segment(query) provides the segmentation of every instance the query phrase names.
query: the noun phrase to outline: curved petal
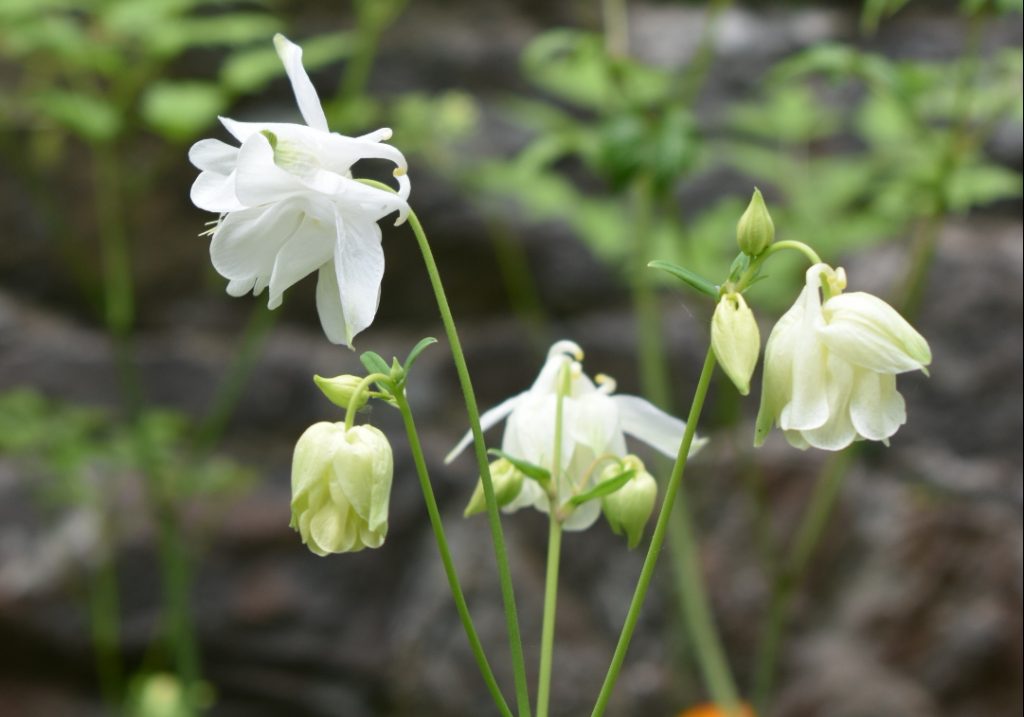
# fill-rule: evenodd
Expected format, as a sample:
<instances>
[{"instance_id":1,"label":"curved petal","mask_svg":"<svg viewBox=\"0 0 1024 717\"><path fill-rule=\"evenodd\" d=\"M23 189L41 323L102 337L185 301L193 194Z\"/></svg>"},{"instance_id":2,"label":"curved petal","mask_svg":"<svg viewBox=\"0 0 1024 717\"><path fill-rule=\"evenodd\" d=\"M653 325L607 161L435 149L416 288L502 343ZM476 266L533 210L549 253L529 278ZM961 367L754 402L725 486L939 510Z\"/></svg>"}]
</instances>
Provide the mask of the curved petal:
<instances>
[{"instance_id":1,"label":"curved petal","mask_svg":"<svg viewBox=\"0 0 1024 717\"><path fill-rule=\"evenodd\" d=\"M850 417L857 432L866 439L881 441L888 440L906 421L906 411L904 399L896 389L896 377L892 374L882 374L857 368L850 405Z\"/></svg>"},{"instance_id":2,"label":"curved petal","mask_svg":"<svg viewBox=\"0 0 1024 717\"><path fill-rule=\"evenodd\" d=\"M381 232L377 223L354 218L344 223L340 214L336 214L337 237L334 246L334 261L340 293L346 328L346 344L351 345L353 337L371 324L376 313L380 295L380 286L384 271L384 255L381 243Z\"/></svg>"},{"instance_id":3,"label":"curved petal","mask_svg":"<svg viewBox=\"0 0 1024 717\"><path fill-rule=\"evenodd\" d=\"M596 457L607 452L620 453L624 446L618 403L612 398L600 393L594 392L575 399L564 398L563 409L563 441L578 444L590 450ZM565 409L572 408L571 412Z\"/></svg>"},{"instance_id":4,"label":"curved petal","mask_svg":"<svg viewBox=\"0 0 1024 717\"><path fill-rule=\"evenodd\" d=\"M356 162L362 159L380 159L393 162L402 173L408 170L408 165L403 153L394 146L380 142L350 137L336 133L331 133L323 139L323 167L342 174L346 174ZM387 130L389 137L391 130Z\"/></svg>"},{"instance_id":5,"label":"curved petal","mask_svg":"<svg viewBox=\"0 0 1024 717\"><path fill-rule=\"evenodd\" d=\"M802 436L810 445L823 450L839 450L849 445L859 436L850 418L850 400L853 389L855 368L843 359L834 355L828 357L825 394L828 408L828 417L822 425L809 429L800 430Z\"/></svg>"},{"instance_id":6,"label":"curved petal","mask_svg":"<svg viewBox=\"0 0 1024 717\"><path fill-rule=\"evenodd\" d=\"M292 203L284 202L263 207L241 210L227 214L214 231L210 247L211 260L215 269L224 277L233 280L248 280L255 276L270 276L279 250L299 226L302 216L300 208Z\"/></svg>"},{"instance_id":7,"label":"curved petal","mask_svg":"<svg viewBox=\"0 0 1024 717\"><path fill-rule=\"evenodd\" d=\"M826 323L819 328L818 334L830 349L852 363L872 371L883 373L899 373L924 368L931 360L931 352L925 339L891 306L877 297L863 292L853 292L833 297L826 302L824 308Z\"/></svg>"},{"instance_id":8,"label":"curved petal","mask_svg":"<svg viewBox=\"0 0 1024 717\"><path fill-rule=\"evenodd\" d=\"M562 528L567 531L581 531L586 529L593 525L601 514L601 500L593 500L584 503L576 508L566 519L562 524Z\"/></svg>"},{"instance_id":9,"label":"curved petal","mask_svg":"<svg viewBox=\"0 0 1024 717\"><path fill-rule=\"evenodd\" d=\"M243 296L253 290L256 282L256 277L249 277L245 279L234 279L230 280L226 288L226 292L230 295L237 298Z\"/></svg>"},{"instance_id":10,"label":"curved petal","mask_svg":"<svg viewBox=\"0 0 1024 717\"><path fill-rule=\"evenodd\" d=\"M235 192L239 202L249 206L262 205L287 199L307 191L302 182L296 177L274 163L274 151L268 139L263 134L254 134L244 141L239 151L236 173Z\"/></svg>"},{"instance_id":11,"label":"curved petal","mask_svg":"<svg viewBox=\"0 0 1024 717\"><path fill-rule=\"evenodd\" d=\"M311 127L325 131L328 129L327 121L315 89L302 64L302 49L279 33L273 38L276 51L282 62L293 89L294 94L301 113L307 124Z\"/></svg>"},{"instance_id":12,"label":"curved petal","mask_svg":"<svg viewBox=\"0 0 1024 717\"><path fill-rule=\"evenodd\" d=\"M334 243L334 233L331 227L326 227L318 220L306 214L301 224L277 253L270 278L268 306L272 309L276 308L281 304L284 291L326 263L331 259Z\"/></svg>"},{"instance_id":13,"label":"curved petal","mask_svg":"<svg viewBox=\"0 0 1024 717\"><path fill-rule=\"evenodd\" d=\"M322 328L329 341L334 344L345 345L345 324L336 272L332 259L319 267L316 290L316 305Z\"/></svg>"},{"instance_id":14,"label":"curved petal","mask_svg":"<svg viewBox=\"0 0 1024 717\"><path fill-rule=\"evenodd\" d=\"M190 200L201 209L222 214L243 209L244 205L237 199L235 192L235 182L236 176L234 172L224 175L209 171L203 171L198 176L190 189Z\"/></svg>"},{"instance_id":15,"label":"curved petal","mask_svg":"<svg viewBox=\"0 0 1024 717\"><path fill-rule=\"evenodd\" d=\"M821 314L820 299L817 286L813 286L808 282L797 301L802 311L800 322L785 339L790 342L793 359L792 368L792 389L789 403L782 408L778 422L781 428L799 430L812 429L823 425L830 418L826 389L826 377L828 354L825 346L817 338L815 330L823 321Z\"/></svg>"},{"instance_id":16,"label":"curved petal","mask_svg":"<svg viewBox=\"0 0 1024 717\"><path fill-rule=\"evenodd\" d=\"M191 163L200 170L212 172L223 175L229 174L235 166L239 149L220 140L214 139L204 139L193 144L189 151L188 156Z\"/></svg>"},{"instance_id":17,"label":"curved petal","mask_svg":"<svg viewBox=\"0 0 1024 717\"><path fill-rule=\"evenodd\" d=\"M506 400L483 413L480 418L481 431L486 431L506 418L522 401L528 394L523 392ZM454 460L473 440L472 431L467 431L460 441L446 456L444 460L446 464Z\"/></svg>"},{"instance_id":18,"label":"curved petal","mask_svg":"<svg viewBox=\"0 0 1024 717\"><path fill-rule=\"evenodd\" d=\"M356 522L348 506L338 506L329 501L322 506L311 518L309 526L309 536L312 543L311 548L319 554L328 553L350 552L354 547L358 533Z\"/></svg>"},{"instance_id":19,"label":"curved petal","mask_svg":"<svg viewBox=\"0 0 1024 717\"><path fill-rule=\"evenodd\" d=\"M356 213L365 215L368 220L376 221L396 210L399 214L396 225L404 221L409 211L408 203L398 194L367 185L343 175L324 170L318 170L302 180L308 189L327 195L345 207L346 213Z\"/></svg>"},{"instance_id":20,"label":"curved petal","mask_svg":"<svg viewBox=\"0 0 1024 717\"><path fill-rule=\"evenodd\" d=\"M789 401L792 393L793 373L793 360L796 347L795 337L802 322L803 309L799 301L781 317L773 328L766 344L763 366L761 399L755 425L755 446L762 445L772 427L778 420L782 410Z\"/></svg>"},{"instance_id":21,"label":"curved petal","mask_svg":"<svg viewBox=\"0 0 1024 717\"><path fill-rule=\"evenodd\" d=\"M622 429L625 433L646 443L664 455L673 458L678 454L683 435L686 427L685 422L666 413L644 399L629 395L616 395L612 397L619 409ZM694 438L688 455L693 456L708 440L704 438Z\"/></svg>"}]
</instances>

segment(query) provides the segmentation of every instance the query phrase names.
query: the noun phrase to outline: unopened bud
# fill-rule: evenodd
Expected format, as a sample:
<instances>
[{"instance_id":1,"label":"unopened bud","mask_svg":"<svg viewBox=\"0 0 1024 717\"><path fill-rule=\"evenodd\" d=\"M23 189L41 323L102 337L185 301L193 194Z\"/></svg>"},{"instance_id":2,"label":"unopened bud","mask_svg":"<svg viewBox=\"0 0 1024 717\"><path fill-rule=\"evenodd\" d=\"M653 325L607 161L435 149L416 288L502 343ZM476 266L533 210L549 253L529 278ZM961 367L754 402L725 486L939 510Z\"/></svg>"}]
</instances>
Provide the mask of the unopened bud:
<instances>
[{"instance_id":1,"label":"unopened bud","mask_svg":"<svg viewBox=\"0 0 1024 717\"><path fill-rule=\"evenodd\" d=\"M646 470L641 460L633 455L627 455L620 464L610 465L603 470L600 477L601 482L612 480L627 470L632 470L636 473L618 490L602 498L602 509L613 531L618 535L626 534L629 549L636 547L642 537L645 526L653 511L657 494L657 485L655 479Z\"/></svg>"},{"instance_id":2,"label":"unopened bud","mask_svg":"<svg viewBox=\"0 0 1024 717\"><path fill-rule=\"evenodd\" d=\"M742 395L748 395L750 388L750 381L757 363L760 347L759 329L753 314L740 293L733 292L723 295L712 317L711 336L712 345L716 358L724 371Z\"/></svg>"},{"instance_id":3,"label":"unopened bud","mask_svg":"<svg viewBox=\"0 0 1024 717\"><path fill-rule=\"evenodd\" d=\"M490 464L490 471L495 498L498 507L503 507L516 498L522 489L525 476L511 462L504 458L500 458ZM482 481L478 480L472 496L464 511L464 518L486 511L486 501Z\"/></svg>"},{"instance_id":4,"label":"unopened bud","mask_svg":"<svg viewBox=\"0 0 1024 717\"><path fill-rule=\"evenodd\" d=\"M353 396L363 381L361 377L353 375L341 375L331 378L325 378L314 374L314 381L323 393L331 402L340 407L347 410ZM368 402L368 392L364 389L354 410L360 410Z\"/></svg>"},{"instance_id":5,"label":"unopened bud","mask_svg":"<svg viewBox=\"0 0 1024 717\"><path fill-rule=\"evenodd\" d=\"M756 257L765 251L774 240L774 225L760 191L755 188L751 201L739 220L737 227L737 239L740 250L749 256Z\"/></svg>"}]
</instances>

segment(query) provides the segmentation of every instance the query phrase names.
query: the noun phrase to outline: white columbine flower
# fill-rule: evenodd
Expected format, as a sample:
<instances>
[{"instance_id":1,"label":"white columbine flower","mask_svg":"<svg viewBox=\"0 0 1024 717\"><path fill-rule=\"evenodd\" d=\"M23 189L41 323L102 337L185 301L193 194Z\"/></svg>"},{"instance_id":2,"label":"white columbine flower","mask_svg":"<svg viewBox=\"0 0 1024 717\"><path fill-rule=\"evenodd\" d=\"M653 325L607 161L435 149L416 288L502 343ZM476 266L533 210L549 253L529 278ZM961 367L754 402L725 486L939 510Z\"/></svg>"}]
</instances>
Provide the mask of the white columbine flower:
<instances>
[{"instance_id":1,"label":"white columbine flower","mask_svg":"<svg viewBox=\"0 0 1024 717\"><path fill-rule=\"evenodd\" d=\"M625 433L639 439L669 457L676 457L685 428L684 422L663 412L642 398L626 395L613 395L616 383L608 377L598 375L596 384L583 373L579 362L584 355L576 343L563 340L554 344L538 377L530 389L507 400L483 414L481 424L483 431L507 419L502 445L503 453L554 472L554 443L558 384L566 368L570 371L569 388L563 399L559 483L557 487L558 507L565 510L571 498L593 487L608 461L626 457ZM528 505L544 512L551 510L549 496L536 481L526 479L519 493L504 509L511 512ZM566 517L562 526L568 530L581 530L590 526L600 514L601 500L592 500L582 504ZM470 444L472 437L468 432L445 460L450 462ZM691 454L703 444L705 440L694 441Z\"/></svg>"},{"instance_id":2,"label":"white columbine flower","mask_svg":"<svg viewBox=\"0 0 1024 717\"><path fill-rule=\"evenodd\" d=\"M846 285L845 271L817 263L806 272L806 285L794 305L780 318L769 338L765 351L762 399L756 427L755 445L761 445L774 423L782 428L789 443L801 449L811 446L827 450L839 450L859 439L887 441L906 420L905 402L896 389L896 373L926 369L932 358L927 341L885 301L864 292L841 293ZM825 286L827 298L823 303L819 291Z\"/></svg>"},{"instance_id":3,"label":"white columbine flower","mask_svg":"<svg viewBox=\"0 0 1024 717\"><path fill-rule=\"evenodd\" d=\"M318 271L316 302L323 329L330 341L351 346L353 337L371 324L377 309L384 261L378 220L397 210L399 224L408 213L409 184L406 159L397 149L381 142L391 137L389 128L354 138L330 132L317 94L301 63L302 49L279 34L273 39L306 124L247 122L219 118L241 147L235 147L215 139L204 139L192 146L188 157L201 172L192 187L191 198L198 207L221 215L212 232L211 257L215 269L229 281L227 292L236 297L250 291L258 295L269 286L269 308L280 306L284 290L314 271ZM359 159L376 158L393 161L399 187L397 195L353 180L351 168Z\"/></svg>"}]
</instances>

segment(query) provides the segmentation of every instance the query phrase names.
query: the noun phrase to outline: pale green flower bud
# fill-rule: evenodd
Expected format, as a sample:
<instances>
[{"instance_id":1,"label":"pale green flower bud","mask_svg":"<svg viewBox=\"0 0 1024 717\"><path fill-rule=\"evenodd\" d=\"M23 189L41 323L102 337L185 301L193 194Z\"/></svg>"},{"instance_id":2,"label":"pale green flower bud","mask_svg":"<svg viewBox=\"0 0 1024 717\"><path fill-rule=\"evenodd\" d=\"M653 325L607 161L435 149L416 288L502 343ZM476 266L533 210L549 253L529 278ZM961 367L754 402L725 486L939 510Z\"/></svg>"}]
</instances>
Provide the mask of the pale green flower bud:
<instances>
[{"instance_id":1,"label":"pale green flower bud","mask_svg":"<svg viewBox=\"0 0 1024 717\"><path fill-rule=\"evenodd\" d=\"M353 375L341 375L331 378L325 378L314 374L314 381L323 393L331 402L340 407L347 410L352 397L362 382L363 378ZM368 391L364 391L354 409L359 410L365 406L368 400Z\"/></svg>"},{"instance_id":2,"label":"pale green flower bud","mask_svg":"<svg viewBox=\"0 0 1024 717\"><path fill-rule=\"evenodd\" d=\"M750 256L757 256L764 252L774 240L774 225L760 191L755 188L751 201L739 220L737 227L737 240L741 251Z\"/></svg>"},{"instance_id":3,"label":"pale green flower bud","mask_svg":"<svg viewBox=\"0 0 1024 717\"><path fill-rule=\"evenodd\" d=\"M757 363L760 350L760 339L759 330L754 316L741 294L733 292L723 295L712 317L711 335L712 345L716 357L722 368L741 394L745 396L750 392L750 381Z\"/></svg>"},{"instance_id":4,"label":"pale green flower bud","mask_svg":"<svg viewBox=\"0 0 1024 717\"><path fill-rule=\"evenodd\" d=\"M499 507L507 505L517 497L522 489L525 477L511 462L506 459L502 458L490 463L490 472L496 501ZM472 496L464 511L464 518L486 511L486 503L482 481L478 480Z\"/></svg>"},{"instance_id":5,"label":"pale green flower bud","mask_svg":"<svg viewBox=\"0 0 1024 717\"><path fill-rule=\"evenodd\" d=\"M602 509L613 531L618 535L626 534L629 549L636 547L642 536L644 528L654 509L657 493L657 485L655 479L646 470L641 460L633 455L627 455L620 464L609 465L602 472L598 482L610 481L627 470L637 471L620 489L602 498Z\"/></svg>"},{"instance_id":6,"label":"pale green flower bud","mask_svg":"<svg viewBox=\"0 0 1024 717\"><path fill-rule=\"evenodd\" d=\"M366 547L375 548L383 544L387 531L388 505L393 473L393 459L390 445L382 432L369 425L355 426L347 430L343 423L319 422L307 429L297 442L292 463L292 514L290 526L299 532L304 543L317 555L358 551Z\"/></svg>"}]
</instances>

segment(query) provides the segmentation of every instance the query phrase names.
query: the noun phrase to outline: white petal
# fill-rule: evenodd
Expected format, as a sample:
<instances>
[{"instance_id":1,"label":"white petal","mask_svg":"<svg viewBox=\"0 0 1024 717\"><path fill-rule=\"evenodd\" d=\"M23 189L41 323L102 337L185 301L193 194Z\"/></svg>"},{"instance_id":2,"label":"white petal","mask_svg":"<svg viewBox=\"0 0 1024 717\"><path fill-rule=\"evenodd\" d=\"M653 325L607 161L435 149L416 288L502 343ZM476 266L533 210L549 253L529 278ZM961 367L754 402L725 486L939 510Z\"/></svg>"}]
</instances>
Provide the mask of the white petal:
<instances>
[{"instance_id":1,"label":"white petal","mask_svg":"<svg viewBox=\"0 0 1024 717\"><path fill-rule=\"evenodd\" d=\"M839 450L846 447L858 437L850 417L850 399L854 385L855 368L840 357L832 355L827 359L826 387L824 392L827 400L828 412L827 420L821 425L812 429L801 430L801 435L810 445L823 450Z\"/></svg>"},{"instance_id":2,"label":"white petal","mask_svg":"<svg viewBox=\"0 0 1024 717\"><path fill-rule=\"evenodd\" d=\"M224 175L209 171L205 171L200 173L191 188L190 197L193 204L202 209L220 214L231 212L245 207L237 198L235 192L235 176L234 172Z\"/></svg>"},{"instance_id":3,"label":"white petal","mask_svg":"<svg viewBox=\"0 0 1024 717\"><path fill-rule=\"evenodd\" d=\"M319 220L306 214L301 224L276 255L270 281L268 307L273 309L280 305L284 291L329 261L332 255L334 244L334 227L326 226Z\"/></svg>"},{"instance_id":4,"label":"white petal","mask_svg":"<svg viewBox=\"0 0 1024 717\"><path fill-rule=\"evenodd\" d=\"M234 297L241 297L253 290L256 279L255 277L250 277L246 279L233 279L229 281L226 290L228 294Z\"/></svg>"},{"instance_id":5,"label":"white petal","mask_svg":"<svg viewBox=\"0 0 1024 717\"><path fill-rule=\"evenodd\" d=\"M881 373L899 373L924 368L931 360L931 353L926 341L896 310L879 298L863 292L852 292L833 297L826 302L824 309L826 324L819 329L820 336L830 349L856 365Z\"/></svg>"},{"instance_id":6,"label":"white petal","mask_svg":"<svg viewBox=\"0 0 1024 717\"><path fill-rule=\"evenodd\" d=\"M881 374L863 369L857 369L853 391L850 403L850 415L857 432L866 439L882 441L894 435L900 426L906 422L906 410L903 398L896 389L896 377L892 374Z\"/></svg>"},{"instance_id":7,"label":"white petal","mask_svg":"<svg viewBox=\"0 0 1024 717\"><path fill-rule=\"evenodd\" d=\"M803 308L798 300L779 320L773 328L766 345L763 365L762 392L755 430L755 446L761 446L772 427L778 420L782 410L789 401L792 393L794 355L796 348L796 338L803 320Z\"/></svg>"},{"instance_id":8,"label":"white petal","mask_svg":"<svg viewBox=\"0 0 1024 717\"><path fill-rule=\"evenodd\" d=\"M685 429L685 422L666 413L649 402L639 397L628 395L616 395L612 397L619 409L622 429L625 433L646 443L668 457L673 458L677 456ZM695 438L691 444L689 455L694 455L706 442L706 438Z\"/></svg>"},{"instance_id":9,"label":"white petal","mask_svg":"<svg viewBox=\"0 0 1024 717\"><path fill-rule=\"evenodd\" d=\"M325 263L319 268L316 292L316 304L322 327L326 336L331 343L345 345L345 322L335 268L333 260Z\"/></svg>"},{"instance_id":10,"label":"white petal","mask_svg":"<svg viewBox=\"0 0 1024 717\"><path fill-rule=\"evenodd\" d=\"M268 206L237 211L226 215L214 232L210 247L211 260L216 270L227 279L248 280L255 276L270 276L279 250L299 226L302 216L300 208L293 203L279 203Z\"/></svg>"},{"instance_id":11,"label":"white petal","mask_svg":"<svg viewBox=\"0 0 1024 717\"><path fill-rule=\"evenodd\" d=\"M382 249L380 227L374 222L351 218L345 223L339 215L336 220L337 236L334 248L334 261L339 287L346 328L346 344L351 345L353 337L371 324L376 313L380 295L380 286L384 271L384 254Z\"/></svg>"},{"instance_id":12,"label":"white petal","mask_svg":"<svg viewBox=\"0 0 1024 717\"><path fill-rule=\"evenodd\" d=\"M217 174L226 175L233 171L236 163L239 149L216 139L204 139L195 143L189 150L189 160L194 166L203 171L213 172Z\"/></svg>"},{"instance_id":13,"label":"white petal","mask_svg":"<svg viewBox=\"0 0 1024 717\"><path fill-rule=\"evenodd\" d=\"M280 201L304 193L307 189L298 178L276 165L274 161L274 151L266 137L261 134L254 134L244 141L239 152L236 174L235 191L239 201L246 205L253 206Z\"/></svg>"},{"instance_id":14,"label":"white petal","mask_svg":"<svg viewBox=\"0 0 1024 717\"><path fill-rule=\"evenodd\" d=\"M815 329L823 322L818 289L807 284L797 301L802 310L800 322L785 339L792 343L792 390L789 403L783 407L779 417L779 426L785 430L802 430L816 428L823 425L829 418L829 409L826 393L827 350L822 342L817 339Z\"/></svg>"},{"instance_id":15,"label":"white petal","mask_svg":"<svg viewBox=\"0 0 1024 717\"><path fill-rule=\"evenodd\" d=\"M601 500L593 500L585 503L577 507L562 524L563 529L567 531L581 531L586 529L593 525L600 515L601 509Z\"/></svg>"},{"instance_id":16,"label":"white petal","mask_svg":"<svg viewBox=\"0 0 1024 717\"><path fill-rule=\"evenodd\" d=\"M306 186L315 191L328 195L346 208L346 214L353 213L365 215L368 220L376 221L393 212L397 211L399 215L395 225L401 224L405 219L409 211L408 203L398 194L366 185L351 178L322 170L303 180Z\"/></svg>"},{"instance_id":17,"label":"white petal","mask_svg":"<svg viewBox=\"0 0 1024 717\"><path fill-rule=\"evenodd\" d=\"M618 403L612 398L600 393L594 392L575 399L563 399L563 441L571 441L586 447L596 456L606 453L621 454L624 450ZM571 408L571 412L564 409Z\"/></svg>"},{"instance_id":18,"label":"white petal","mask_svg":"<svg viewBox=\"0 0 1024 717\"><path fill-rule=\"evenodd\" d=\"M283 63L301 113L307 124L311 127L325 131L328 129L327 121L315 89L301 62L302 52L300 47L279 33L274 36L274 43L278 54Z\"/></svg>"},{"instance_id":19,"label":"white petal","mask_svg":"<svg viewBox=\"0 0 1024 717\"><path fill-rule=\"evenodd\" d=\"M506 418L528 394L524 392L505 400L482 414L480 418L481 431L486 431ZM443 461L447 464L454 460L473 440L472 431L467 431L459 442L447 455Z\"/></svg>"}]
</instances>

